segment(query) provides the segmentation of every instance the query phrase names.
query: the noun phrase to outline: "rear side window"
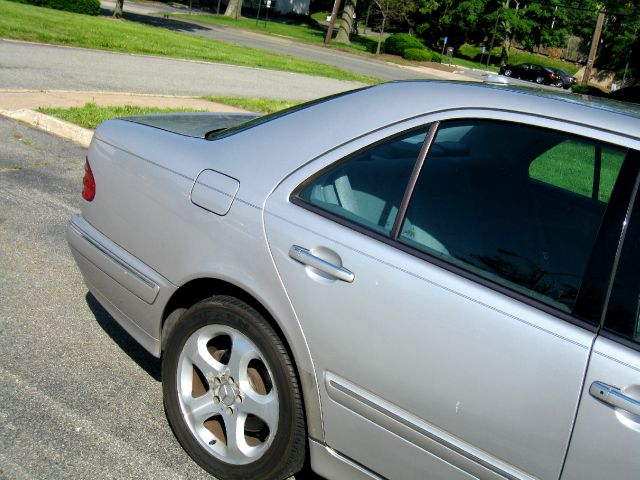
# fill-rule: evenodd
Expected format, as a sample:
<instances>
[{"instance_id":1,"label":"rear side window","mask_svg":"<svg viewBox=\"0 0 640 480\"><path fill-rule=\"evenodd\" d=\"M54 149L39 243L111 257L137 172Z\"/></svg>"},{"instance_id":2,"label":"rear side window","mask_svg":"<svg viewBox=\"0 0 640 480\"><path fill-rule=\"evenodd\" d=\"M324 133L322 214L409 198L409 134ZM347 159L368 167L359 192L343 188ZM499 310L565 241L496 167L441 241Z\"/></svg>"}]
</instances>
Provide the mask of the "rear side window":
<instances>
[{"instance_id":1,"label":"rear side window","mask_svg":"<svg viewBox=\"0 0 640 480\"><path fill-rule=\"evenodd\" d=\"M438 257L490 280L569 312L574 306L594 243L604 216L608 200L626 150L559 132L525 125L483 120L469 121L443 122L424 163L400 231L399 240L409 246ZM600 171L594 175L595 154L602 151ZM593 198L594 182L600 187ZM452 130L465 135L450 135Z\"/></svg>"},{"instance_id":2,"label":"rear side window","mask_svg":"<svg viewBox=\"0 0 640 480\"><path fill-rule=\"evenodd\" d=\"M298 196L307 202L328 212L355 223L370 230L387 235L392 231L408 181L425 139L426 130L422 129L390 139L373 146L334 166L301 190Z\"/></svg>"}]
</instances>

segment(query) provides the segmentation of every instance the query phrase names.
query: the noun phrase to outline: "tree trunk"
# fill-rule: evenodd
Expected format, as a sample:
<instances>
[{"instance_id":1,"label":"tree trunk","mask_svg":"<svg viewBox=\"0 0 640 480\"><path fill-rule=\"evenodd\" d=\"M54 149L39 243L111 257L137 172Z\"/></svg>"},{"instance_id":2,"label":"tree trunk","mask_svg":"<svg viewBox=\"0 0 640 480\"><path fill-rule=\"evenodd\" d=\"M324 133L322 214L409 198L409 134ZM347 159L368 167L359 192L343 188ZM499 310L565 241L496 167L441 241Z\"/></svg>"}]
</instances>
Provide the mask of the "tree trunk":
<instances>
[{"instance_id":1,"label":"tree trunk","mask_svg":"<svg viewBox=\"0 0 640 480\"><path fill-rule=\"evenodd\" d=\"M502 24L504 30L502 44L502 49L500 61L500 65L507 65L510 51L511 39L511 34L512 26L510 22L505 19ZM503 7L505 10L509 8L510 0L505 0L503 3Z\"/></svg>"},{"instance_id":2,"label":"tree trunk","mask_svg":"<svg viewBox=\"0 0 640 480\"><path fill-rule=\"evenodd\" d=\"M502 50L501 54L500 63L501 65L505 65L508 64L509 55L510 51L511 40L511 36L510 32L505 32L504 37L502 43Z\"/></svg>"},{"instance_id":3,"label":"tree trunk","mask_svg":"<svg viewBox=\"0 0 640 480\"><path fill-rule=\"evenodd\" d=\"M371 10L373 6L373 3L370 3L367 9L367 11L365 21L364 33L366 36L366 31L368 27L368 23L370 15Z\"/></svg>"},{"instance_id":4,"label":"tree trunk","mask_svg":"<svg viewBox=\"0 0 640 480\"><path fill-rule=\"evenodd\" d=\"M376 55L380 55L380 51L382 39L384 32L386 20L386 15L382 14L383 16L382 23L380 28L379 35L376 52Z\"/></svg>"},{"instance_id":5,"label":"tree trunk","mask_svg":"<svg viewBox=\"0 0 640 480\"><path fill-rule=\"evenodd\" d=\"M118 18L122 18L123 14L123 8L124 0L116 0L115 6L113 14L113 17Z\"/></svg>"},{"instance_id":6,"label":"tree trunk","mask_svg":"<svg viewBox=\"0 0 640 480\"><path fill-rule=\"evenodd\" d=\"M350 43L350 35L353 28L354 17L357 1L358 0L346 0L344 7L340 26L335 41L348 44Z\"/></svg>"},{"instance_id":7,"label":"tree trunk","mask_svg":"<svg viewBox=\"0 0 640 480\"><path fill-rule=\"evenodd\" d=\"M224 15L230 17L237 19L241 16L241 13L243 0L230 0L225 11Z\"/></svg>"}]
</instances>

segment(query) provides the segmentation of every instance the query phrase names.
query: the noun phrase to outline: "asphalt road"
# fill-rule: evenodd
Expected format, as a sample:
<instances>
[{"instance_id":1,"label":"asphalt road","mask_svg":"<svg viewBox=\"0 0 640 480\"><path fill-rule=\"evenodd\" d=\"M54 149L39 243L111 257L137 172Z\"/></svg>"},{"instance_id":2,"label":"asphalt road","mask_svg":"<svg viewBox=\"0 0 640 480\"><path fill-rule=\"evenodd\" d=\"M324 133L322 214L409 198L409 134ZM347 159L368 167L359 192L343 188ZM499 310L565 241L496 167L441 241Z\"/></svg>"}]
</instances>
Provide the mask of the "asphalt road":
<instances>
[{"instance_id":1,"label":"asphalt road","mask_svg":"<svg viewBox=\"0 0 640 480\"><path fill-rule=\"evenodd\" d=\"M176 31L200 36L234 44L268 50L335 66L344 70L363 75L376 77L385 80L397 80L438 78L424 73L407 70L389 63L374 59L333 49L299 43L282 38L256 34L249 32L221 26L210 26L172 19L167 20L157 15L162 11L170 11L178 13L187 13L184 9L180 10L167 6L158 6L154 4L144 4L132 2L125 0L124 6L125 18L131 20L154 25ZM101 6L112 12L115 5L115 1L107 0L101 0Z\"/></svg>"},{"instance_id":2,"label":"asphalt road","mask_svg":"<svg viewBox=\"0 0 640 480\"><path fill-rule=\"evenodd\" d=\"M271 70L165 58L124 54L85 49L5 41L0 40L0 89L105 91L156 94L201 96L208 95L275 98L279 99L308 100L359 87L359 83Z\"/></svg>"},{"instance_id":3,"label":"asphalt road","mask_svg":"<svg viewBox=\"0 0 640 480\"><path fill-rule=\"evenodd\" d=\"M86 150L56 137L0 117L0 479L15 479L199 479L211 478L190 459L175 439L166 421L163 409L159 362L135 343L102 308L88 292L66 244L65 227L71 215L79 211L80 194ZM295 476L299 480L319 477L306 473Z\"/></svg>"}]
</instances>

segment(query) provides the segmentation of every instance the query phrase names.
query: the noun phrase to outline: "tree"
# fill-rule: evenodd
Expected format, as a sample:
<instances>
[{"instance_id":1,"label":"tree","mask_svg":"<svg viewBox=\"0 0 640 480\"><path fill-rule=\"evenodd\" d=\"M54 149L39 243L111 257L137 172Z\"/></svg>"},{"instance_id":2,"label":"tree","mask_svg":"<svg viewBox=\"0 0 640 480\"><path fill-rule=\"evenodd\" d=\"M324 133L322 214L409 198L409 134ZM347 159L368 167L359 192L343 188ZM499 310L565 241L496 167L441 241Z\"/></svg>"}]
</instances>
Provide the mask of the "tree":
<instances>
[{"instance_id":1,"label":"tree","mask_svg":"<svg viewBox=\"0 0 640 480\"><path fill-rule=\"evenodd\" d=\"M450 44L459 45L468 41L481 42L486 35L484 25L486 21L486 12L491 11L490 0L464 0L460 1L448 0L417 0L415 10L411 16L416 33L424 39L426 43L433 46L441 44L444 37L448 37Z\"/></svg>"},{"instance_id":2,"label":"tree","mask_svg":"<svg viewBox=\"0 0 640 480\"><path fill-rule=\"evenodd\" d=\"M638 79L640 75L640 64L638 60L640 41L638 34L640 30L640 10L636 1L609 0L602 3L606 6L607 15L602 34L602 40L596 60L597 67L615 71L622 77L626 69L628 81L630 75Z\"/></svg>"},{"instance_id":3,"label":"tree","mask_svg":"<svg viewBox=\"0 0 640 480\"><path fill-rule=\"evenodd\" d=\"M116 0L115 6L113 14L113 17L118 18L122 18L123 14L123 8L124 0Z\"/></svg>"},{"instance_id":4,"label":"tree","mask_svg":"<svg viewBox=\"0 0 640 480\"><path fill-rule=\"evenodd\" d=\"M224 15L233 18L238 19L241 15L243 0L230 0L225 11Z\"/></svg>"},{"instance_id":5,"label":"tree","mask_svg":"<svg viewBox=\"0 0 640 480\"><path fill-rule=\"evenodd\" d=\"M563 47L567 38L571 33L569 18L569 13L572 9L567 7L565 0L548 0L547 4L537 2L529 3L521 14L530 22L531 26L530 31L519 39L525 49L531 50L537 47Z\"/></svg>"},{"instance_id":6,"label":"tree","mask_svg":"<svg viewBox=\"0 0 640 480\"><path fill-rule=\"evenodd\" d=\"M524 32L528 33L531 30L532 22L524 16L519 13L521 0L514 0L515 8L510 8L511 0L504 0L501 8L499 12L502 37L502 49L500 61L501 64L507 64L510 52L511 43L516 32Z\"/></svg>"},{"instance_id":7,"label":"tree","mask_svg":"<svg viewBox=\"0 0 640 480\"><path fill-rule=\"evenodd\" d=\"M379 36L376 51L376 55L380 55L380 49L385 29L391 20L401 18L406 18L407 13L410 11L410 3L405 0L374 0L375 3L382 17L379 28Z\"/></svg>"},{"instance_id":8,"label":"tree","mask_svg":"<svg viewBox=\"0 0 640 480\"><path fill-rule=\"evenodd\" d=\"M346 0L344 7L340 26L336 37L336 41L349 44L350 42L350 35L352 31L357 2L357 0Z\"/></svg>"}]
</instances>

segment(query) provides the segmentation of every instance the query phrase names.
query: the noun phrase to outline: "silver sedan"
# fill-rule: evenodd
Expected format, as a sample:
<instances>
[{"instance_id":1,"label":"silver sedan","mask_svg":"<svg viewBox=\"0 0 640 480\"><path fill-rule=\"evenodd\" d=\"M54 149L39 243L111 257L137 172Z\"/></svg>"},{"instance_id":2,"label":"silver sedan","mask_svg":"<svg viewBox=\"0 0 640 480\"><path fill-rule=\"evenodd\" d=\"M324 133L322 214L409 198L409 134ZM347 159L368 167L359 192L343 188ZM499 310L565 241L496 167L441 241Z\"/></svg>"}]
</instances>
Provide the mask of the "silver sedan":
<instances>
[{"instance_id":1,"label":"silver sedan","mask_svg":"<svg viewBox=\"0 0 640 480\"><path fill-rule=\"evenodd\" d=\"M266 117L201 114L145 116L108 121L98 128L90 148L84 181L82 214L71 218L68 241L90 292L139 343L161 359L165 409L178 441L199 465L216 477L282 479L299 471L306 462L325 478L469 479L628 479L640 477L640 276L636 268L640 261L640 110L612 102L503 86L424 81L389 83L319 100Z\"/></svg>"}]
</instances>

